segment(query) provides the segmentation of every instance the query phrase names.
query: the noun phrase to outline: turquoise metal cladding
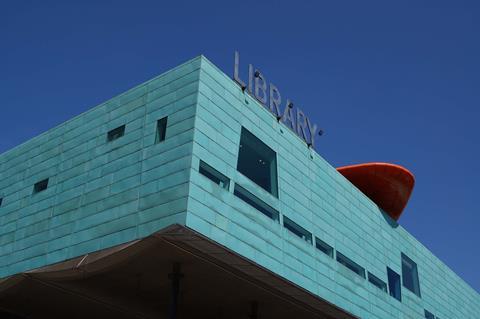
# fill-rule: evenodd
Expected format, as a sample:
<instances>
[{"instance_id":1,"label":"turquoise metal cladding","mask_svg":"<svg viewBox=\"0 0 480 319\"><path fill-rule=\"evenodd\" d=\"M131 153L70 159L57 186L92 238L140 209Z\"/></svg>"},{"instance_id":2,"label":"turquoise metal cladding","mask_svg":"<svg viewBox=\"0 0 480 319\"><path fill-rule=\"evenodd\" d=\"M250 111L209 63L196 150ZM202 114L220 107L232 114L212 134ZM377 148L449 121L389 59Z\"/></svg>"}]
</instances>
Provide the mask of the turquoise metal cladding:
<instances>
[{"instance_id":1,"label":"turquoise metal cladding","mask_svg":"<svg viewBox=\"0 0 480 319\"><path fill-rule=\"evenodd\" d=\"M169 224L185 224L193 137L193 128L199 81L200 58L196 58L156 78L126 92L59 126L5 153L0 156L0 197L4 198L0 212L0 277L6 276L61 261L84 254L144 237ZM168 115L167 139L155 145L157 120ZM107 142L107 132L122 125L126 125L125 135L111 142ZM48 190L32 195L34 183L49 177Z\"/></svg>"},{"instance_id":2,"label":"turquoise metal cladding","mask_svg":"<svg viewBox=\"0 0 480 319\"><path fill-rule=\"evenodd\" d=\"M246 93L232 80L206 59L202 59L193 149L193 171L190 180L187 226L199 232L329 301L362 318L424 318L424 307L440 318L478 318L480 313L480 296L403 228L384 215L374 203L356 188L290 130L276 119L267 109ZM398 301L380 289L315 248L315 243L309 244L281 226L284 215L382 280L388 283L386 266L401 274L401 252L417 262L421 289L421 298L402 287L402 302ZM277 152L279 197L275 197L256 185L236 170L241 128L243 126ZM239 185L251 192L281 213L279 224L233 195L233 186L227 192L197 172L199 160L204 161Z\"/></svg>"},{"instance_id":3,"label":"turquoise metal cladding","mask_svg":"<svg viewBox=\"0 0 480 319\"><path fill-rule=\"evenodd\" d=\"M0 156L0 197L5 197L0 210L0 277L39 267L144 237L171 224L183 224L248 258L308 290L362 318L424 318L424 307L441 318L477 318L480 311L480 296L400 226L395 224L372 202L284 125L278 123L272 114L242 90L239 86L204 57L198 57L95 108L39 136ZM401 274L401 252L417 263L420 280L421 299L403 287L401 303L315 248L315 243L310 244L297 237L282 226L284 216L311 233L382 280L387 283L386 266ZM279 197L275 197L256 185L236 170L241 126L248 129L277 153ZM238 184L280 212L280 223L272 220L233 195L234 184ZM199 173L198 168L201 160L229 178L230 188L224 189ZM155 144L156 120L168 116L166 141ZM123 124L127 126L124 136L110 143L106 141L106 132ZM51 178L47 191L32 195L33 184L44 178Z\"/></svg>"}]
</instances>

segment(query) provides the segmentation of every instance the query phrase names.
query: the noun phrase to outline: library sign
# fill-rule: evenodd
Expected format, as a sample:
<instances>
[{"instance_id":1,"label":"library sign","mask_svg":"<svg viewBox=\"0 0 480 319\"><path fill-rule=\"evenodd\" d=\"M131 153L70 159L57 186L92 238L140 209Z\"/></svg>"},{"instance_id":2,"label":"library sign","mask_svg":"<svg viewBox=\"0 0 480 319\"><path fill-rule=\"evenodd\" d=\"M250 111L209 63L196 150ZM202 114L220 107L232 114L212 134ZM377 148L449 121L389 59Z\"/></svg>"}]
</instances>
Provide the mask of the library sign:
<instances>
[{"instance_id":1,"label":"library sign","mask_svg":"<svg viewBox=\"0 0 480 319\"><path fill-rule=\"evenodd\" d=\"M272 113L277 119L277 121L282 122L306 142L309 147L315 147L315 137L318 133L320 136L323 132L318 130L318 126L307 117L300 108L294 106L293 102L287 98L282 108L282 100L280 92L276 86L272 83L268 83L264 75L250 63L248 67L248 86L240 77L240 56L236 50L235 56L233 80L240 85L243 91L245 90L257 100Z\"/></svg>"}]
</instances>

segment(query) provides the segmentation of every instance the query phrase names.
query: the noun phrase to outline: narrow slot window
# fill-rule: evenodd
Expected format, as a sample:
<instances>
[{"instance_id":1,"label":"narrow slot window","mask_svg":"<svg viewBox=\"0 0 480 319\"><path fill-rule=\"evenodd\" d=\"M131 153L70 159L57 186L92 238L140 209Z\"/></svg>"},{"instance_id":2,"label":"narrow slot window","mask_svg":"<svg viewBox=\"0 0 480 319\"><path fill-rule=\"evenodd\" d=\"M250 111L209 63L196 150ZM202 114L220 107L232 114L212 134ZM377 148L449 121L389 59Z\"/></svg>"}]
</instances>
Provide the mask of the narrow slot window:
<instances>
[{"instance_id":1,"label":"narrow slot window","mask_svg":"<svg viewBox=\"0 0 480 319\"><path fill-rule=\"evenodd\" d=\"M316 236L315 241L316 248L331 258L333 258L333 247L332 247L317 237Z\"/></svg>"},{"instance_id":2,"label":"narrow slot window","mask_svg":"<svg viewBox=\"0 0 480 319\"><path fill-rule=\"evenodd\" d=\"M284 227L297 236L309 243L312 244L312 234L297 224L287 217L284 216L283 221Z\"/></svg>"},{"instance_id":3,"label":"narrow slot window","mask_svg":"<svg viewBox=\"0 0 480 319\"><path fill-rule=\"evenodd\" d=\"M388 267L387 266L388 283L390 296L391 296L400 301L401 301L401 291L400 276L394 271Z\"/></svg>"},{"instance_id":4,"label":"narrow slot window","mask_svg":"<svg viewBox=\"0 0 480 319\"><path fill-rule=\"evenodd\" d=\"M221 187L228 190L229 188L230 180L224 175L209 165L202 161L200 161L199 168L199 173L208 178L212 181L217 184Z\"/></svg>"},{"instance_id":5,"label":"narrow slot window","mask_svg":"<svg viewBox=\"0 0 480 319\"><path fill-rule=\"evenodd\" d=\"M242 187L236 184L234 190L234 195L236 196L248 204L262 213L275 221L279 222L279 212L270 206L248 191Z\"/></svg>"},{"instance_id":6,"label":"narrow slot window","mask_svg":"<svg viewBox=\"0 0 480 319\"><path fill-rule=\"evenodd\" d=\"M352 271L363 278L365 278L365 269L353 261L337 251L336 257L338 262Z\"/></svg>"},{"instance_id":7,"label":"narrow slot window","mask_svg":"<svg viewBox=\"0 0 480 319\"><path fill-rule=\"evenodd\" d=\"M164 118L158 120L157 123L156 133L155 142L156 144L162 142L166 139L166 133L168 117L164 117Z\"/></svg>"},{"instance_id":8,"label":"narrow slot window","mask_svg":"<svg viewBox=\"0 0 480 319\"><path fill-rule=\"evenodd\" d=\"M424 310L425 318L428 319L435 319L435 316L433 314L426 310Z\"/></svg>"},{"instance_id":9,"label":"narrow slot window","mask_svg":"<svg viewBox=\"0 0 480 319\"><path fill-rule=\"evenodd\" d=\"M421 297L420 290L419 280L418 275L418 271L416 263L412 261L409 257L402 253L401 255L402 263L402 280L403 286L415 294L419 297Z\"/></svg>"},{"instance_id":10,"label":"narrow slot window","mask_svg":"<svg viewBox=\"0 0 480 319\"><path fill-rule=\"evenodd\" d=\"M278 197L277 174L277 166L276 153L262 141L250 132L244 128L242 128L239 150L237 170L258 185L276 197Z\"/></svg>"},{"instance_id":11,"label":"narrow slot window","mask_svg":"<svg viewBox=\"0 0 480 319\"><path fill-rule=\"evenodd\" d=\"M115 140L123 136L124 136L125 130L125 125L123 125L121 126L109 131L107 134L107 141L110 142Z\"/></svg>"},{"instance_id":12,"label":"narrow slot window","mask_svg":"<svg viewBox=\"0 0 480 319\"><path fill-rule=\"evenodd\" d=\"M47 189L49 180L48 178L34 184L34 194L37 193L41 192Z\"/></svg>"},{"instance_id":13,"label":"narrow slot window","mask_svg":"<svg viewBox=\"0 0 480 319\"><path fill-rule=\"evenodd\" d=\"M3 198L0 198L0 206L2 206L3 200Z\"/></svg>"},{"instance_id":14,"label":"narrow slot window","mask_svg":"<svg viewBox=\"0 0 480 319\"><path fill-rule=\"evenodd\" d=\"M371 283L381 290L385 292L387 292L387 287L386 283L374 275L369 272L368 273L368 279L370 283Z\"/></svg>"}]
</instances>

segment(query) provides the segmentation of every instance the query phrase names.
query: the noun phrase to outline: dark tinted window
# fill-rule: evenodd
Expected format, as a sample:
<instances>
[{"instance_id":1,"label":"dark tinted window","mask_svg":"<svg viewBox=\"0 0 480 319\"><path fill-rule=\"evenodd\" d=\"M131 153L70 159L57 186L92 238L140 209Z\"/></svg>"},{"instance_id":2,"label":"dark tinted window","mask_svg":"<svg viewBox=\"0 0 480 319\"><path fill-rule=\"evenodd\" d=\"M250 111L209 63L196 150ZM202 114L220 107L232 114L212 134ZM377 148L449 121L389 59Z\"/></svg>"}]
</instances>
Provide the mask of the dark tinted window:
<instances>
[{"instance_id":1,"label":"dark tinted window","mask_svg":"<svg viewBox=\"0 0 480 319\"><path fill-rule=\"evenodd\" d=\"M117 139L123 136L124 136L125 130L125 125L123 125L121 126L116 128L112 130L107 133L107 139L109 142Z\"/></svg>"},{"instance_id":2,"label":"dark tinted window","mask_svg":"<svg viewBox=\"0 0 480 319\"><path fill-rule=\"evenodd\" d=\"M242 187L237 184L234 189L234 195L241 199L251 206L270 218L278 222L279 220L279 212L270 206L248 191Z\"/></svg>"},{"instance_id":3,"label":"dark tinted window","mask_svg":"<svg viewBox=\"0 0 480 319\"><path fill-rule=\"evenodd\" d=\"M332 258L333 258L333 248L329 245L317 237L316 236L315 241L316 248L325 254Z\"/></svg>"},{"instance_id":4,"label":"dark tinted window","mask_svg":"<svg viewBox=\"0 0 480 319\"><path fill-rule=\"evenodd\" d=\"M168 117L165 117L157 121L157 127L156 134L155 143L159 143L165 140L166 136L167 123Z\"/></svg>"},{"instance_id":5,"label":"dark tinted window","mask_svg":"<svg viewBox=\"0 0 480 319\"><path fill-rule=\"evenodd\" d=\"M420 287L419 283L418 272L416 263L412 261L409 257L402 253L401 255L402 261L402 278L403 286L414 293L420 297Z\"/></svg>"},{"instance_id":6,"label":"dark tinted window","mask_svg":"<svg viewBox=\"0 0 480 319\"><path fill-rule=\"evenodd\" d=\"M200 174L201 174L208 178L215 183L224 188L228 190L230 181L227 177L219 172L209 165L202 161L200 161L199 170Z\"/></svg>"},{"instance_id":7,"label":"dark tinted window","mask_svg":"<svg viewBox=\"0 0 480 319\"><path fill-rule=\"evenodd\" d=\"M426 319L435 319L434 315L428 311L426 310L424 310L425 316Z\"/></svg>"},{"instance_id":8,"label":"dark tinted window","mask_svg":"<svg viewBox=\"0 0 480 319\"><path fill-rule=\"evenodd\" d=\"M44 179L44 180L37 182L34 186L34 193L37 193L46 190L48 186L48 183L49 179Z\"/></svg>"},{"instance_id":9,"label":"dark tinted window","mask_svg":"<svg viewBox=\"0 0 480 319\"><path fill-rule=\"evenodd\" d=\"M401 301L401 289L400 276L394 271L387 267L388 282L389 288L389 292L391 296L400 301Z\"/></svg>"},{"instance_id":10,"label":"dark tinted window","mask_svg":"<svg viewBox=\"0 0 480 319\"><path fill-rule=\"evenodd\" d=\"M365 278L365 269L356 263L337 251L337 256L336 254L337 260L338 262L357 274L362 277Z\"/></svg>"},{"instance_id":11,"label":"dark tinted window","mask_svg":"<svg viewBox=\"0 0 480 319\"><path fill-rule=\"evenodd\" d=\"M312 234L297 224L287 217L284 216L283 220L284 226L287 229L293 233L297 236L306 241L309 243L312 243Z\"/></svg>"},{"instance_id":12,"label":"dark tinted window","mask_svg":"<svg viewBox=\"0 0 480 319\"><path fill-rule=\"evenodd\" d=\"M237 170L261 187L276 197L278 193L277 188L277 172L276 153L258 138L244 128L242 127Z\"/></svg>"},{"instance_id":13,"label":"dark tinted window","mask_svg":"<svg viewBox=\"0 0 480 319\"><path fill-rule=\"evenodd\" d=\"M369 272L368 273L368 278L369 282L376 286L378 288L385 292L387 292L387 287L386 283L374 275Z\"/></svg>"}]
</instances>

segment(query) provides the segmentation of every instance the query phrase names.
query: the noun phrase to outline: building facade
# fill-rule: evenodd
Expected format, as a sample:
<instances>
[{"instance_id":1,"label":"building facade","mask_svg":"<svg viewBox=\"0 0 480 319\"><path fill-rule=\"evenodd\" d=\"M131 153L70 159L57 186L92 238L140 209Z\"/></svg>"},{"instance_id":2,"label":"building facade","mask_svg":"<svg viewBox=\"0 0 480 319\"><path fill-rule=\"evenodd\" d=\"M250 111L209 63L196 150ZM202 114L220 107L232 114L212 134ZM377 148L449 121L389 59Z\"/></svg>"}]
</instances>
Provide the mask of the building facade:
<instances>
[{"instance_id":1,"label":"building facade","mask_svg":"<svg viewBox=\"0 0 480 319\"><path fill-rule=\"evenodd\" d=\"M21 290L15 291L16 278L23 273L26 279L40 269L75 260L79 269L83 257L143 239L163 230L177 226L240 258L254 271L258 268L284 281L282 300L304 294L322 301L331 311L327 318L408 318L475 319L480 316L480 295L345 178L268 110L204 57L200 56L122 94L7 152L0 155L0 279L0 308L12 315L27 316L16 301ZM262 299L255 307L262 315ZM219 317L235 317L219 310ZM312 310L311 318L322 317ZM297 290L289 292L289 284Z\"/></svg>"}]
</instances>

